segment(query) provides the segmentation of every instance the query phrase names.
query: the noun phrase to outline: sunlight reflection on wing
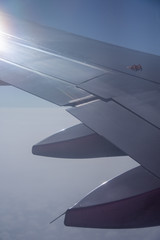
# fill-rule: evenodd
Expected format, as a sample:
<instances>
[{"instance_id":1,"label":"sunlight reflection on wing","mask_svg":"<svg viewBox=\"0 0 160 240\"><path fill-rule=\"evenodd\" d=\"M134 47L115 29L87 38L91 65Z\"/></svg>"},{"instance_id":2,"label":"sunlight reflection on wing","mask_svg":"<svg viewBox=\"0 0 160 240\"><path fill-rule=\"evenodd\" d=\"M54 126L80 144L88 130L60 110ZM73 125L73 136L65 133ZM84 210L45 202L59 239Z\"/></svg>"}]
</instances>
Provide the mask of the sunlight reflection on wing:
<instances>
[{"instance_id":1,"label":"sunlight reflection on wing","mask_svg":"<svg viewBox=\"0 0 160 240\"><path fill-rule=\"evenodd\" d=\"M5 51L7 51L7 38L0 30L0 52Z\"/></svg>"},{"instance_id":2,"label":"sunlight reflection on wing","mask_svg":"<svg viewBox=\"0 0 160 240\"><path fill-rule=\"evenodd\" d=\"M7 29L7 25L8 25L5 19L1 13L0 14L0 52L6 51L7 49L7 41L8 37L6 33L5 33Z\"/></svg>"}]
</instances>

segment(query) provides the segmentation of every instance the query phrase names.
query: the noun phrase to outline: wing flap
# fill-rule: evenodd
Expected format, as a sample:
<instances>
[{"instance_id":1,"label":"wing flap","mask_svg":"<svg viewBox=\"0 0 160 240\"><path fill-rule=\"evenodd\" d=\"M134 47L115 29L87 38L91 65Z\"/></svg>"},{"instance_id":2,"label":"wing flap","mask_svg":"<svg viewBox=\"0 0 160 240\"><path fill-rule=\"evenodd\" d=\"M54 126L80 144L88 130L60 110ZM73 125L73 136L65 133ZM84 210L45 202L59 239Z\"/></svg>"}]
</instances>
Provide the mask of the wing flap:
<instances>
[{"instance_id":1,"label":"wing flap","mask_svg":"<svg viewBox=\"0 0 160 240\"><path fill-rule=\"evenodd\" d=\"M9 84L28 92L32 94L40 97L51 102L55 103L59 105L65 105L78 98L83 98L88 96L91 95L82 90L77 88L71 84L68 83L60 80L56 78L47 76L38 72L26 68L9 62L7 61L2 61L1 59L0 64L0 69L1 67L0 75L0 79L3 79L3 81Z\"/></svg>"},{"instance_id":2,"label":"wing flap","mask_svg":"<svg viewBox=\"0 0 160 240\"><path fill-rule=\"evenodd\" d=\"M159 128L160 128L160 92L158 86L157 89L152 91L153 90L146 92L139 93L132 95L125 95L114 98L116 102L120 103L122 105L128 109L132 111L136 114L145 119L152 124Z\"/></svg>"},{"instance_id":3,"label":"wing flap","mask_svg":"<svg viewBox=\"0 0 160 240\"><path fill-rule=\"evenodd\" d=\"M79 85L79 87L87 91L100 97L105 99L118 97L126 95L131 95L140 94L146 92L154 91L158 89L160 89L159 85L152 82L147 81L144 79L129 75L122 73L118 73L114 71L110 71L103 75L86 82Z\"/></svg>"},{"instance_id":4,"label":"wing flap","mask_svg":"<svg viewBox=\"0 0 160 240\"><path fill-rule=\"evenodd\" d=\"M159 85L134 76L128 75L111 71L101 76L86 82L79 85L79 87L101 98L108 99L112 99L123 106L146 120L156 126L160 128L160 87Z\"/></svg>"},{"instance_id":5,"label":"wing flap","mask_svg":"<svg viewBox=\"0 0 160 240\"><path fill-rule=\"evenodd\" d=\"M112 101L106 102L100 101L102 100L98 100L91 103L67 110L95 132L104 137L123 151L139 163L158 177L160 177L159 161L160 151L159 145L160 139L160 130L147 122L143 119L116 103Z\"/></svg>"}]
</instances>

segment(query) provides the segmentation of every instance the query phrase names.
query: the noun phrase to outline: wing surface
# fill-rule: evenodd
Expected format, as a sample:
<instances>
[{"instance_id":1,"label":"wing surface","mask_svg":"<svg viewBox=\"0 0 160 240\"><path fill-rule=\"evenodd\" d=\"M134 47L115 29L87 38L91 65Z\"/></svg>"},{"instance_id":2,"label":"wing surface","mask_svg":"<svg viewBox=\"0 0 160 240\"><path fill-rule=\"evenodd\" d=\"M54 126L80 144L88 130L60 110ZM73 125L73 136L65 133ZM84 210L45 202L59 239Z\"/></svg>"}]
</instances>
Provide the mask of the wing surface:
<instances>
[{"instance_id":1,"label":"wing surface","mask_svg":"<svg viewBox=\"0 0 160 240\"><path fill-rule=\"evenodd\" d=\"M100 135L107 139L121 149L147 169L157 176L160 177L159 159L160 153L159 143L160 139L160 132L158 128L152 125L145 121L141 118L133 113L122 106L113 101L106 102L98 100L88 104L84 105L80 107L74 108L68 111L71 113Z\"/></svg>"},{"instance_id":2,"label":"wing surface","mask_svg":"<svg viewBox=\"0 0 160 240\"><path fill-rule=\"evenodd\" d=\"M156 178L160 178L160 162L159 164L160 150L159 145L160 139L160 56L153 55L105 43L58 30L45 27L32 23L16 19L6 14L2 14L1 18L7 27L0 31L0 41L5 43L5 49L0 49L0 85L9 84L54 103L63 106L69 106L68 111L83 123L48 138L33 147L33 154L48 156L82 158L98 156L110 156L129 155ZM159 189L159 185L153 183L152 189L146 189L144 183L140 192L133 189L132 196L137 195L140 202L150 196L149 201L153 199L155 194L159 202L159 190L149 195L147 194L152 190ZM153 226L154 224L150 222L150 216L152 218L158 206L152 213L148 215L148 219L144 224L145 214L143 220L139 222L139 226ZM129 186L133 180L124 180L129 178L130 173L117 179L122 179L121 183ZM76 220L73 215L73 219L66 220L66 225L77 225L71 220ZM133 175L139 177L139 170L135 170ZM119 209L122 205L117 202L115 209ZM91 224L87 222L85 226L95 226ZM105 225L96 223L99 228ZM94 206L98 206L99 202L94 202ZM155 225L159 224L159 218L155 224ZM143 168L140 172L143 176ZM135 225L129 224L129 226L135 227ZM140 193L146 194L141 197ZM125 197L128 196L126 190ZM106 188L110 191L107 184ZM119 195L118 194L117 198L119 202ZM135 202L131 200L131 204Z\"/></svg>"},{"instance_id":3,"label":"wing surface","mask_svg":"<svg viewBox=\"0 0 160 240\"><path fill-rule=\"evenodd\" d=\"M68 110L95 132L104 137L156 175L160 177L160 171L158 167L159 150L158 149L159 138L160 102L160 78L160 58L157 56L139 52L93 40L56 30L42 27L32 23L28 23L15 19L11 19L8 15L4 15L3 20L8 23L8 27L6 31L1 32L1 40L5 40L6 50L1 52L0 63L1 70L0 75L0 80L52 102L61 105L70 105L74 107ZM141 64L142 68L137 71L128 67L135 64ZM112 134L109 134L107 128L113 127ZM108 118L111 119L112 124L117 126L110 126ZM90 102L96 99L99 100L94 103ZM115 133L115 138L110 136ZM84 106L78 106L82 104L87 104ZM90 110L91 114L87 114ZM94 126L91 125L94 121Z\"/></svg>"}]
</instances>

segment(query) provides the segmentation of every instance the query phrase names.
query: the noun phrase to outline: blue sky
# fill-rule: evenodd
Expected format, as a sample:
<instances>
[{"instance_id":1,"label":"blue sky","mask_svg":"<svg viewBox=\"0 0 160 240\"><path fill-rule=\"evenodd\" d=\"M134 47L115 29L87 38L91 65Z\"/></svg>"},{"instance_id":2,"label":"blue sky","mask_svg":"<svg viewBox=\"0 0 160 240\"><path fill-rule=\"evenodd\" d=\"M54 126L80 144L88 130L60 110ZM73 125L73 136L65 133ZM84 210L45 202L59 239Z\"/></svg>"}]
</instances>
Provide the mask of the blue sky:
<instances>
[{"instance_id":1,"label":"blue sky","mask_svg":"<svg viewBox=\"0 0 160 240\"><path fill-rule=\"evenodd\" d=\"M4 9L13 14L29 20L38 22L42 24L71 32L103 41L139 50L156 54L160 54L160 48L159 44L160 40L160 33L159 29L160 21L160 2L156 0L113 0L46 0L48 1L30 0L25 1L17 0L7 0L3 1L0 1Z\"/></svg>"},{"instance_id":2,"label":"blue sky","mask_svg":"<svg viewBox=\"0 0 160 240\"><path fill-rule=\"evenodd\" d=\"M46 240L55 239L66 240L79 239L90 239L97 240L101 239L120 240L136 239L157 240L160 232L159 228L124 230L101 230L69 228L64 227L62 218L52 225L48 225L48 222L79 200L89 191L106 180L109 179L126 170L136 166L133 160L128 158L116 158L88 160L83 161L55 159L34 156L30 153L32 145L60 130L76 124L77 120L65 112L64 108L59 108L52 104L23 92L12 87L0 87L0 129L1 133L0 144L1 148L0 155L0 187L1 191L0 206L0 239L4 240L33 239ZM0 6L9 13L30 21L34 21L42 24L110 43L159 55L160 51L160 2L153 0L84 0L28 0L24 1L20 0L0 0Z\"/></svg>"}]
</instances>

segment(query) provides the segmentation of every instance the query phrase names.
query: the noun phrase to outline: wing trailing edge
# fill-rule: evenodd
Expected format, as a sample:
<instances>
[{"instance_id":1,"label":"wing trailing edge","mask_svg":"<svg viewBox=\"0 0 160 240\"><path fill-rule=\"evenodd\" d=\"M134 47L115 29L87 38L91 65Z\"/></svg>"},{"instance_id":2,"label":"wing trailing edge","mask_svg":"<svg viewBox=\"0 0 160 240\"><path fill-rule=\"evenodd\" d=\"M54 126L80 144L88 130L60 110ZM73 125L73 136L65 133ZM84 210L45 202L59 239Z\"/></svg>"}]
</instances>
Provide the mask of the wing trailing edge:
<instances>
[{"instance_id":1,"label":"wing trailing edge","mask_svg":"<svg viewBox=\"0 0 160 240\"><path fill-rule=\"evenodd\" d=\"M160 132L158 128L143 119L114 101L105 102L101 100L99 100L77 107L71 108L67 110L86 125L101 136L102 136L119 148L132 158L134 159L146 169L156 176L160 178L159 158L160 154L159 141L160 143Z\"/></svg>"}]
</instances>

